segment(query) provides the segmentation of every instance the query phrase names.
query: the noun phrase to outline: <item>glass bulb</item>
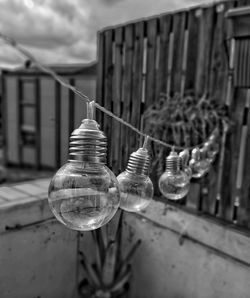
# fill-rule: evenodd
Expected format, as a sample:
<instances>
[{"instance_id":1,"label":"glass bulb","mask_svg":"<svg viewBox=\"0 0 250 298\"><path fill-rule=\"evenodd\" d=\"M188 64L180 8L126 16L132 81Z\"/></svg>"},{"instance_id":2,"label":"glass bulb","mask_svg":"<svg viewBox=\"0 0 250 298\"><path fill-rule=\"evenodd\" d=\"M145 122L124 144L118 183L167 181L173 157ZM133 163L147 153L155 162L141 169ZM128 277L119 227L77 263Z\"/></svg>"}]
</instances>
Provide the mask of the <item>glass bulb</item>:
<instances>
[{"instance_id":1,"label":"glass bulb","mask_svg":"<svg viewBox=\"0 0 250 298\"><path fill-rule=\"evenodd\" d=\"M184 150L179 153L180 161L180 169L186 173L190 180L192 177L192 170L189 165L188 163L190 155L189 156L189 151L186 149Z\"/></svg>"},{"instance_id":2,"label":"glass bulb","mask_svg":"<svg viewBox=\"0 0 250 298\"><path fill-rule=\"evenodd\" d=\"M117 178L119 183L121 199L120 206L121 209L131 212L137 212L142 210L146 208L150 203L153 197L154 192L152 180L148 176L131 173L127 171L123 171Z\"/></svg>"},{"instance_id":3,"label":"glass bulb","mask_svg":"<svg viewBox=\"0 0 250 298\"><path fill-rule=\"evenodd\" d=\"M114 174L105 166L106 158L106 151L107 143L105 135L99 129L97 122L93 119L93 104L88 105L88 115L89 119L84 119L80 127L72 132L70 139L69 154L68 163L61 167L52 179L49 188L48 198L50 207L56 218L70 229L82 231L87 231L96 229L106 224L115 214L119 206L120 198L119 184Z\"/></svg>"},{"instance_id":4,"label":"glass bulb","mask_svg":"<svg viewBox=\"0 0 250 298\"><path fill-rule=\"evenodd\" d=\"M208 147L207 149L208 151L208 157L211 162L215 162L213 161L215 160L217 155L219 152L220 147L218 141L218 134L213 134L209 137L208 142L205 143L205 146L207 143Z\"/></svg>"},{"instance_id":5,"label":"glass bulb","mask_svg":"<svg viewBox=\"0 0 250 298\"><path fill-rule=\"evenodd\" d=\"M86 231L96 229L106 224L115 214L119 206L120 197L119 196L118 182L114 174L104 165L85 162L68 162L58 170L58 171L52 179L49 188L49 204L52 211L58 220L71 229L82 231Z\"/></svg>"},{"instance_id":6,"label":"glass bulb","mask_svg":"<svg viewBox=\"0 0 250 298\"><path fill-rule=\"evenodd\" d=\"M120 188L121 196L120 208L130 212L137 212L142 210L146 208L150 203L153 197L154 191L153 184L151 180L148 175L148 171L150 160L147 148L148 137L146 137L142 148L140 148L135 152L131 153L129 160L126 170L120 174L117 178L119 183Z\"/></svg>"},{"instance_id":7,"label":"glass bulb","mask_svg":"<svg viewBox=\"0 0 250 298\"><path fill-rule=\"evenodd\" d=\"M171 200L179 200L186 196L189 190L190 184L190 180L188 176L185 171L181 170L180 169L180 159L177 153L173 151L172 151L168 157L166 159L166 170L161 176L159 180L159 188L162 194L167 198Z\"/></svg>"},{"instance_id":8,"label":"glass bulb","mask_svg":"<svg viewBox=\"0 0 250 298\"><path fill-rule=\"evenodd\" d=\"M206 157L206 152L205 148L199 149L200 148L196 148L192 150L192 157L189 163L189 165L192 171L192 178L194 178L198 179L204 176L210 169L210 163Z\"/></svg>"}]
</instances>

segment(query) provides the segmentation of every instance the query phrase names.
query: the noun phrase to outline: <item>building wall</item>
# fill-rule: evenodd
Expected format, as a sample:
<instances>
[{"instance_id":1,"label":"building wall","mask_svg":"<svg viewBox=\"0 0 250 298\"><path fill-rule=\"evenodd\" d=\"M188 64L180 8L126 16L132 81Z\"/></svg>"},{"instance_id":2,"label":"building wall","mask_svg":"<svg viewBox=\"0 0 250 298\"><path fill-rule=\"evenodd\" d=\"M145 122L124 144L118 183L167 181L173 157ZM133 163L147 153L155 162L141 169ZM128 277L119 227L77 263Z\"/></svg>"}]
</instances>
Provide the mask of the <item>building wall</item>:
<instances>
[{"instance_id":1,"label":"building wall","mask_svg":"<svg viewBox=\"0 0 250 298\"><path fill-rule=\"evenodd\" d=\"M54 80L46 76L40 75L17 75L8 73L4 75L5 91L3 95L4 107L6 114L4 117L4 131L6 147L5 148L6 164L20 165L26 165L54 169L65 163L67 159L69 137L72 130L80 125L81 121L86 115L86 103L80 98L73 95L65 88L57 85ZM75 86L85 94L93 99L95 98L96 84L96 79L94 75L73 75L74 76L63 76L67 82L74 81ZM23 144L21 128L23 124L29 127L38 127L34 135L35 141L33 146ZM34 108L30 106L24 107L19 103L23 101L33 104L37 104ZM20 82L23 82L22 92L20 92ZM38 82L38 91L36 88L36 79ZM38 112L35 111L37 106Z\"/></svg>"}]
</instances>

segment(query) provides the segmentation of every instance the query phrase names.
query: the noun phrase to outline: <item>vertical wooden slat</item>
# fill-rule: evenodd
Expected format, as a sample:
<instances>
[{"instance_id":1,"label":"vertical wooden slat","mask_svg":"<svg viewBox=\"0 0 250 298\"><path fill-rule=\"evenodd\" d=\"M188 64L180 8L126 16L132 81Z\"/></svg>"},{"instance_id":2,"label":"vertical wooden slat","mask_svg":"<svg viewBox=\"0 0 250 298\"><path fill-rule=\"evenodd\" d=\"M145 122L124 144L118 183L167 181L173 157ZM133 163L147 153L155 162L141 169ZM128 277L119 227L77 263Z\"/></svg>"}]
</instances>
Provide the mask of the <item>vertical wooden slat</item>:
<instances>
[{"instance_id":1,"label":"vertical wooden slat","mask_svg":"<svg viewBox=\"0 0 250 298\"><path fill-rule=\"evenodd\" d=\"M56 167L60 167L61 161L61 152L60 148L61 142L61 136L60 132L61 126L61 87L59 83L55 81L55 138L56 136L55 145L55 155Z\"/></svg>"},{"instance_id":2,"label":"vertical wooden slat","mask_svg":"<svg viewBox=\"0 0 250 298\"><path fill-rule=\"evenodd\" d=\"M41 93L40 88L40 79L37 77L35 80L35 99L36 103L35 112L35 118L36 136L35 135L36 142L35 140L36 148L36 168L39 169L40 169L41 163L41 128L40 109L41 109L40 106L41 99L40 97Z\"/></svg>"},{"instance_id":3,"label":"vertical wooden slat","mask_svg":"<svg viewBox=\"0 0 250 298\"><path fill-rule=\"evenodd\" d=\"M60 143L61 151L61 165L65 164L67 160L68 156L69 138L70 133L69 128L69 110L70 102L69 95L70 91L66 88L62 88L61 93L61 120L62 118L60 130L61 138L61 145ZM69 82L68 77L66 80L66 77L64 81Z\"/></svg>"},{"instance_id":4,"label":"vertical wooden slat","mask_svg":"<svg viewBox=\"0 0 250 298\"><path fill-rule=\"evenodd\" d=\"M2 96L1 101L2 99L1 106L1 125L3 137L3 159L2 161L4 165L7 165L7 157L8 147L7 136L8 138L7 129L8 122L7 111L7 107L6 80L6 75L4 71L3 70L1 78L2 90Z\"/></svg>"},{"instance_id":5,"label":"vertical wooden slat","mask_svg":"<svg viewBox=\"0 0 250 298\"><path fill-rule=\"evenodd\" d=\"M113 88L113 113L119 117L121 116L121 112L122 80L122 66L123 44L123 28L118 26L114 33L115 45L114 52L115 50L114 57L114 65ZM111 141L111 145L113 149L112 167L113 173L118 174L121 170L121 149L120 145L121 141L120 136L121 138L121 130L123 128L116 120L112 120L112 134L113 136Z\"/></svg>"},{"instance_id":6,"label":"vertical wooden slat","mask_svg":"<svg viewBox=\"0 0 250 298\"><path fill-rule=\"evenodd\" d=\"M97 40L98 44L97 45L98 55L97 74L96 96L96 100L99 104L103 106L104 94L104 67L105 59L104 36L104 32L98 32L97 36ZM98 122L102 127L103 123L103 113L97 110L96 113L96 118Z\"/></svg>"},{"instance_id":7,"label":"vertical wooden slat","mask_svg":"<svg viewBox=\"0 0 250 298\"><path fill-rule=\"evenodd\" d=\"M113 62L112 53L113 49L112 45L113 41L113 30L111 29L104 32L105 41L104 39L105 52L105 56L104 75L104 107L109 110L111 110L112 106L112 92L113 70ZM112 134L112 122L109 116L105 115L104 114L103 125L103 129L107 137L108 145L107 163L109 167L112 167L112 149L111 142Z\"/></svg>"},{"instance_id":8,"label":"vertical wooden slat","mask_svg":"<svg viewBox=\"0 0 250 298\"><path fill-rule=\"evenodd\" d=\"M133 67L133 81L132 100L131 123L133 125L137 128L140 128L140 120L142 112L141 108L142 108L142 79L143 57L143 53L144 31L144 22L140 22L135 24L135 44L134 48ZM130 145L131 147L131 151L135 151L139 144L138 139L139 141L139 136L133 132L131 132L131 141Z\"/></svg>"},{"instance_id":9,"label":"vertical wooden slat","mask_svg":"<svg viewBox=\"0 0 250 298\"><path fill-rule=\"evenodd\" d=\"M160 95L160 93L166 93L167 85L167 79L166 81L167 73L168 59L169 41L169 37L171 26L171 21L172 16L170 15L165 15L159 18L159 30L160 44L159 53L159 65L156 77L156 100L158 100Z\"/></svg>"},{"instance_id":10,"label":"vertical wooden slat","mask_svg":"<svg viewBox=\"0 0 250 298\"><path fill-rule=\"evenodd\" d=\"M230 189L230 198L225 197L225 201L222 202L222 217L228 220L232 220L233 208L236 196L238 195L236 186L237 172L239 156L240 146L239 147L240 142L242 125L243 114L246 101L246 92L243 90L237 89L232 104L232 109L233 113L231 115L231 119L233 122L232 132L230 136L231 159L230 166L230 176L229 181L223 181L224 185L228 185Z\"/></svg>"},{"instance_id":11,"label":"vertical wooden slat","mask_svg":"<svg viewBox=\"0 0 250 298\"><path fill-rule=\"evenodd\" d=\"M41 117L41 164L43 167L56 168L55 153L56 141L55 118L55 89L54 91L55 85L54 80L44 75L41 79L41 111L40 109Z\"/></svg>"},{"instance_id":12,"label":"vertical wooden slat","mask_svg":"<svg viewBox=\"0 0 250 298\"><path fill-rule=\"evenodd\" d=\"M219 4L215 7L214 18L214 28L210 29L215 33L211 36L210 44L211 42L211 62L209 68L209 74L208 91L210 97L215 99L220 103L224 103L226 95L227 75L226 77L227 71L228 57L226 56L225 47L225 33L223 29L226 21L224 17L225 10L232 6L232 3L229 4ZM219 157L216 161L212 166L205 180L203 185L203 189L207 189L207 195L202 198L202 210L207 213L214 215L216 207L217 187L217 180L220 170L223 170L219 166Z\"/></svg>"},{"instance_id":13,"label":"vertical wooden slat","mask_svg":"<svg viewBox=\"0 0 250 298\"><path fill-rule=\"evenodd\" d=\"M18 112L18 155L19 165L22 166L23 164L23 149L22 134L21 130L23 122L23 111L21 103L23 100L23 83L21 78L19 76L18 81L18 91L17 95L18 106L17 104Z\"/></svg>"},{"instance_id":14,"label":"vertical wooden slat","mask_svg":"<svg viewBox=\"0 0 250 298\"><path fill-rule=\"evenodd\" d=\"M124 48L125 52L125 58L124 73L122 87L123 107L122 118L130 123L131 112L132 90L133 83L132 76L133 61L134 41L134 27L130 24L124 28L125 40L124 39L125 44ZM130 142L131 130L123 126L121 131L121 135L123 142L123 160L122 165L125 167L128 157L130 153Z\"/></svg>"},{"instance_id":15,"label":"vertical wooden slat","mask_svg":"<svg viewBox=\"0 0 250 298\"><path fill-rule=\"evenodd\" d=\"M245 151L242 154L242 162L244 166L244 168L242 172L242 188L239 208L238 211L238 215L237 222L241 225L243 225L249 228L250 228L250 199L249 201L250 193L250 168L248 164L248 158L250 155L250 110L249 106L250 100L250 89L248 89L246 93L247 99L247 105L245 109L245 113L243 121L244 128L243 132L246 132L243 136L244 148L241 148Z\"/></svg>"},{"instance_id":16,"label":"vertical wooden slat","mask_svg":"<svg viewBox=\"0 0 250 298\"><path fill-rule=\"evenodd\" d=\"M197 66L196 75L195 90L197 95L199 96L208 91L209 81L209 73L211 57L211 50L212 44L211 42L213 34L214 18L214 6L205 8L199 10L200 15L199 20L199 38L198 49Z\"/></svg>"},{"instance_id":17,"label":"vertical wooden slat","mask_svg":"<svg viewBox=\"0 0 250 298\"><path fill-rule=\"evenodd\" d=\"M152 19L147 22L147 33L146 31L147 37L147 69L146 84L145 105L146 108L155 102L156 97L155 99L156 92L155 94L156 82L156 48L157 42L156 44L157 36L157 19Z\"/></svg>"},{"instance_id":18,"label":"vertical wooden slat","mask_svg":"<svg viewBox=\"0 0 250 298\"><path fill-rule=\"evenodd\" d=\"M198 51L198 39L199 33L198 35L199 25L198 27L199 20L199 16L196 9L191 9L186 17L188 18L188 38L187 61L187 66L185 84L185 90L193 90L196 76L197 59ZM190 190L187 196L186 201L186 206L192 210L197 211L200 207L200 202L201 188L200 181L196 179L191 180Z\"/></svg>"},{"instance_id":19,"label":"vertical wooden slat","mask_svg":"<svg viewBox=\"0 0 250 298\"><path fill-rule=\"evenodd\" d=\"M193 9L189 11L188 16L188 41L187 62L186 78L185 85L185 90L194 90L195 79L196 75L197 62L198 48L198 44L199 18L196 14L197 9Z\"/></svg>"},{"instance_id":20,"label":"vertical wooden slat","mask_svg":"<svg viewBox=\"0 0 250 298\"><path fill-rule=\"evenodd\" d=\"M75 115L75 95L71 90L69 93L69 107L68 112L69 112L68 116L69 122L69 134L71 134L74 129ZM75 86L75 80L74 78L70 78L69 81L70 85Z\"/></svg>"},{"instance_id":21,"label":"vertical wooden slat","mask_svg":"<svg viewBox=\"0 0 250 298\"><path fill-rule=\"evenodd\" d=\"M185 28L185 22L186 14L185 12L181 12L173 15L173 27L174 41L173 62L172 76L171 83L171 91L170 93L180 92L181 86L182 67L183 55L184 44Z\"/></svg>"},{"instance_id":22,"label":"vertical wooden slat","mask_svg":"<svg viewBox=\"0 0 250 298\"><path fill-rule=\"evenodd\" d=\"M226 38L224 29L227 21L224 16L226 10L233 7L233 2L229 2L225 3L216 5L215 15L214 36L213 40L211 40L212 46L210 77L209 88L209 92L210 96L212 96L217 100L221 102L225 102L226 90L227 79L228 59L225 49L225 38Z\"/></svg>"}]
</instances>

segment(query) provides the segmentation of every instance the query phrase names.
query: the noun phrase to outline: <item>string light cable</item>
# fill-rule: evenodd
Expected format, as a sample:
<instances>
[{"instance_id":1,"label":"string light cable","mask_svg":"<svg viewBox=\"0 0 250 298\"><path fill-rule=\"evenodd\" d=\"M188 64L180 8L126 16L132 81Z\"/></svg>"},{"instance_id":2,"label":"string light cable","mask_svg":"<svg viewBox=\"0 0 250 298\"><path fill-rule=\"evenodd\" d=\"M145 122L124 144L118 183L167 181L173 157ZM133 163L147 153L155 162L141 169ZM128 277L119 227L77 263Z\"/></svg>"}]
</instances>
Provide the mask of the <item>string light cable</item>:
<instances>
[{"instance_id":1,"label":"string light cable","mask_svg":"<svg viewBox=\"0 0 250 298\"><path fill-rule=\"evenodd\" d=\"M174 145L175 150L181 150L186 149L191 150L197 147L200 147L204 145L206 141L203 142L194 146L185 147L181 146L178 146L171 144L165 142L147 134L121 118L117 116L109 110L97 103L96 100L91 99L80 90L74 86L71 85L64 80L62 76L59 75L49 67L44 65L37 60L28 50L19 44L18 44L16 40L0 32L0 39L6 44L14 48L26 59L32 62L38 69L54 78L59 84L66 88L71 90L75 94L77 95L86 102L92 102L96 108L117 121L126 126L135 132L139 135L163 146L172 149ZM212 134L218 129L217 125L214 129L211 134Z\"/></svg>"}]
</instances>

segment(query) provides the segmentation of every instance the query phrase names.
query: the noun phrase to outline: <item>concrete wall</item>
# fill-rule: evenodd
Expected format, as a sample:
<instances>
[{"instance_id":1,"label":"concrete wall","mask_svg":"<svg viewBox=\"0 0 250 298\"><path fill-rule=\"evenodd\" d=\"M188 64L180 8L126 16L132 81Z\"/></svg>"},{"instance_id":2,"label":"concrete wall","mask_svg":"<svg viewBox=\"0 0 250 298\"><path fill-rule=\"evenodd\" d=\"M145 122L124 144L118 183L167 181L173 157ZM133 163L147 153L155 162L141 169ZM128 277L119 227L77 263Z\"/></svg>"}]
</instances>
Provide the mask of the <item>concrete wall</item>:
<instances>
[{"instance_id":1,"label":"concrete wall","mask_svg":"<svg viewBox=\"0 0 250 298\"><path fill-rule=\"evenodd\" d=\"M153 202L145 213L137 214L125 213L123 247L125 253L139 237L142 243L132 263L133 269L130 297L136 298L250 298L250 240L249 235L240 233L229 226L224 226L208 219L190 214L159 202ZM82 276L83 272L79 262L78 250L83 250L93 261L95 256L90 232L79 234L66 228L54 219L48 207L47 198L39 195L39 199L32 197L0 203L0 298L77 298L77 285ZM25 188L20 185L12 189L24 191L28 189L27 182ZM47 189L47 185L39 183L40 187Z\"/></svg>"},{"instance_id":2,"label":"concrete wall","mask_svg":"<svg viewBox=\"0 0 250 298\"><path fill-rule=\"evenodd\" d=\"M138 238L143 241L134 259L133 266L133 279L131 293L131 298L246 298L250 297L250 239L249 235L239 233L231 228L218 224L206 219L192 215L172 207L167 207L161 203L154 201L144 214L137 215L127 214L125 219L126 235L124 239L124 244L126 248Z\"/></svg>"},{"instance_id":3,"label":"concrete wall","mask_svg":"<svg viewBox=\"0 0 250 298\"><path fill-rule=\"evenodd\" d=\"M72 298L77 297L76 288L77 282L77 270L78 262L77 258L78 236L76 232L69 230L55 220L48 207L47 198L34 198L26 196L26 198L5 202L1 201L0 208L0 298L7 298ZM25 185L24 192L28 184ZM19 188L22 189L21 183ZM18 188L15 188L16 193Z\"/></svg>"}]
</instances>

